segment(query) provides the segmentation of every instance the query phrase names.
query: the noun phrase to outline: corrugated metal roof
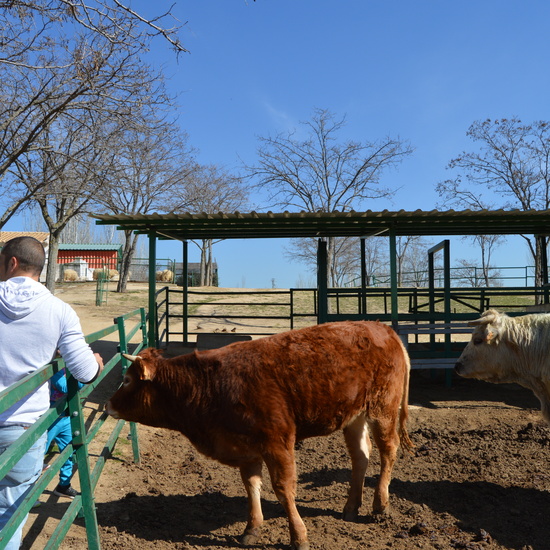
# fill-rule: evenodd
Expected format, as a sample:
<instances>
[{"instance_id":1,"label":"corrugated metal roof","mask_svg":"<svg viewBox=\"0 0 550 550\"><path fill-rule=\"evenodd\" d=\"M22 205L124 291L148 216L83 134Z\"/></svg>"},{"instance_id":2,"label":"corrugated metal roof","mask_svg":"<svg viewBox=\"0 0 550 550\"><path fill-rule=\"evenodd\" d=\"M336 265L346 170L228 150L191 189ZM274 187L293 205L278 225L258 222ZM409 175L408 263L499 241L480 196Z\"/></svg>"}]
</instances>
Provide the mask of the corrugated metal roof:
<instances>
[{"instance_id":1,"label":"corrugated metal roof","mask_svg":"<svg viewBox=\"0 0 550 550\"><path fill-rule=\"evenodd\" d=\"M443 235L518 234L550 234L550 210L539 211L535 210L525 211L516 210L410 211L369 211L362 212L296 213L286 212L278 213L268 212L197 214L186 213L178 214L93 215L99 225L117 225L119 229L126 229L145 234L156 233L159 238L186 240L190 239L271 238L386 235L392 230L398 235Z\"/></svg>"},{"instance_id":2,"label":"corrugated metal roof","mask_svg":"<svg viewBox=\"0 0 550 550\"><path fill-rule=\"evenodd\" d=\"M117 251L122 249L122 245L118 244L64 244L59 244L59 250L69 250L98 251L115 250Z\"/></svg>"},{"instance_id":3,"label":"corrugated metal roof","mask_svg":"<svg viewBox=\"0 0 550 550\"><path fill-rule=\"evenodd\" d=\"M12 231L0 231L0 244L4 244L16 237L27 236L33 237L40 241L45 247L48 243L49 237L49 232L34 232Z\"/></svg>"}]
</instances>

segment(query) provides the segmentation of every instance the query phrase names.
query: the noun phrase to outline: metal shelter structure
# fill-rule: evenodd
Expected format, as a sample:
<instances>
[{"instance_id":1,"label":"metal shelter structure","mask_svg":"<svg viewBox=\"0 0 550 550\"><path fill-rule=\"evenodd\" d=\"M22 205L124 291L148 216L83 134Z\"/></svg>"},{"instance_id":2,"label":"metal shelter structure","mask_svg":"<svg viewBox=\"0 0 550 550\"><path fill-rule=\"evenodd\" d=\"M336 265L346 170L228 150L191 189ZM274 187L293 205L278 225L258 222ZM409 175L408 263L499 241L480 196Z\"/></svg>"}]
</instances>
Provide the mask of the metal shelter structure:
<instances>
[{"instance_id":1,"label":"metal shelter structure","mask_svg":"<svg viewBox=\"0 0 550 550\"><path fill-rule=\"evenodd\" d=\"M391 284L391 321L396 325L398 318L396 236L424 236L483 235L487 234L510 235L520 234L542 236L550 235L550 210L538 211L503 210L425 211L369 211L361 212L291 212L192 214L188 213L174 214L94 215L98 225L116 225L119 230L129 230L149 236L149 311L155 311L156 284L155 279L156 247L157 240L180 240L183 244L183 266L187 265L187 241L194 239L223 239L284 238L307 237L319 239L318 256L318 281L319 323L327 319L327 286L326 243L324 239L328 237L356 237L385 236L389 237ZM155 327L153 318L149 329L150 341L154 341ZM543 276L544 282L548 283L547 262L543 257L545 269Z\"/></svg>"}]
</instances>

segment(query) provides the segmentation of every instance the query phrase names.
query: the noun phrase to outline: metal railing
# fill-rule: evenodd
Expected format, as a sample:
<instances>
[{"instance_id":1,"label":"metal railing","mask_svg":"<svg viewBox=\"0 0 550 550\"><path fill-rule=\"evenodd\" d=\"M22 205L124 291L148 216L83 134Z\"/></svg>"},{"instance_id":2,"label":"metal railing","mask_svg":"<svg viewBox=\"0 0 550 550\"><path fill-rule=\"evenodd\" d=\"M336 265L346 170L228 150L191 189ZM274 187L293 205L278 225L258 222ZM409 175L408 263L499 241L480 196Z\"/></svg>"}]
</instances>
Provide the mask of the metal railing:
<instances>
[{"instance_id":1,"label":"metal railing","mask_svg":"<svg viewBox=\"0 0 550 550\"><path fill-rule=\"evenodd\" d=\"M317 289L223 291L199 290L187 290L187 297L184 290L165 287L158 291L156 296L157 334L157 345L162 346L174 341L187 342L189 337L205 332L204 326L209 326L211 331L234 330L238 333L254 336L268 335L316 323L318 316ZM445 289L435 288L432 292L427 288L398 288L399 322L436 322L463 321L473 318L489 308L497 308L512 314L525 312L539 304L548 304L550 300L550 287L495 287L473 288L453 287L448 291L450 312L445 311ZM327 289L328 311L328 320L359 319L391 321L391 289L386 287L350 288Z\"/></svg>"},{"instance_id":2,"label":"metal railing","mask_svg":"<svg viewBox=\"0 0 550 550\"><path fill-rule=\"evenodd\" d=\"M0 550L5 547L32 507L69 457L74 452L80 484L81 494L74 498L59 522L44 548L50 550L58 548L77 517L84 517L89 550L100 550L99 532L94 501L94 491L107 460L113 450L125 422L120 419L109 435L93 467L90 463L88 446L98 435L108 416L105 412L88 427L83 411L83 404L97 386L101 384L120 362L123 371L129 366L127 360L120 355L128 352L128 344L136 334L141 333L141 338L133 353L147 346L147 316L143 307L115 319L111 326L86 336L86 341L91 344L117 332L119 340L118 350L105 364L103 371L96 381L78 390L78 381L67 372L68 386L68 396L60 400L52 407L0 456L0 480L6 475L36 441L62 415L69 415L74 439L50 464L28 493L15 513L0 532ZM0 413L6 410L47 381L65 365L62 359L56 359L0 393ZM135 423L130 423L130 435L132 442L134 460L139 463L139 445ZM125 325L135 323L128 329Z\"/></svg>"},{"instance_id":3,"label":"metal railing","mask_svg":"<svg viewBox=\"0 0 550 550\"><path fill-rule=\"evenodd\" d=\"M315 324L317 317L317 289L219 291L201 290L187 290L187 298L183 289L165 287L158 290L156 295L157 333L157 345L165 345L172 341L187 341L190 335L196 335L204 332L200 327L201 323L207 321L214 327L213 331L222 330L228 326L233 328L239 333L255 336L264 336L310 324Z\"/></svg>"},{"instance_id":4,"label":"metal railing","mask_svg":"<svg viewBox=\"0 0 550 550\"><path fill-rule=\"evenodd\" d=\"M487 279L482 268L473 266L469 267L450 267L450 277L454 285L465 287L482 287L488 281L491 287L508 286L523 286L527 287L533 285L535 281L535 266L515 266L491 267L487 269ZM405 271L400 274L401 285L418 287L427 286L428 282L428 271L423 270L419 271ZM389 273L373 273L369 278L368 282L370 286L379 287L386 287L391 285ZM436 266L435 271L436 284L443 285L444 269ZM345 287L357 287L361 285L361 277L357 276L344 284Z\"/></svg>"},{"instance_id":5,"label":"metal railing","mask_svg":"<svg viewBox=\"0 0 550 550\"><path fill-rule=\"evenodd\" d=\"M451 310L449 315L456 320L472 318L490 308L502 309L508 311L525 312L527 308L535 306L537 302L548 305L550 298L550 289L546 287L496 287L470 288L452 287L449 292ZM378 287L356 288L336 288L327 290L331 320L339 316L359 315L366 319L390 320L391 308L391 289ZM399 303L399 320L412 321L443 320L445 292L443 288L437 288L431 293L429 288L399 288L397 291Z\"/></svg>"}]
</instances>

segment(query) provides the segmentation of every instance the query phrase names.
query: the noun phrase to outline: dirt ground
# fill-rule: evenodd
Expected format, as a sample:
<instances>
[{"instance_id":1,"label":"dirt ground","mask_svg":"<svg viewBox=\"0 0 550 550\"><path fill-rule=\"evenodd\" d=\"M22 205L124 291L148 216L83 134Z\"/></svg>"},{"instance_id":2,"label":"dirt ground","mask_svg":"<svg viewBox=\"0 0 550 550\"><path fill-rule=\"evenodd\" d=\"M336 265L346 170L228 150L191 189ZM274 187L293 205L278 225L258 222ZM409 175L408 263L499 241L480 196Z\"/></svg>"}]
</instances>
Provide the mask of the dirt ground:
<instances>
[{"instance_id":1,"label":"dirt ground","mask_svg":"<svg viewBox=\"0 0 550 550\"><path fill-rule=\"evenodd\" d=\"M441 377L433 377L425 371L414 371L411 379L409 432L416 447L413 455L399 455L391 486L391 514L379 519L370 514L374 483L379 470L378 453L374 449L365 484L365 500L358 523L344 522L340 517L346 498L350 464L341 433L302 442L297 449L298 478L297 505L308 530L312 550L389 549L550 550L550 430L542 421L536 398L528 391L514 385L495 385L455 378L449 388ZM245 526L247 503L238 471L209 460L195 451L182 434L140 426L141 464L133 463L129 441L121 439L99 482L95 495L103 550L234 549L241 548L237 541ZM286 519L265 473L263 496L265 522L258 547L271 550L288 548L289 538ZM30 513L23 549L42 549L52 526L68 504L47 492L42 496L43 505ZM84 523L78 519L61 549L86 549ZM105 314L92 307L76 303L86 331ZM99 409L118 383L113 379L93 397L90 409ZM62 299L83 301L67 292Z\"/></svg>"}]
</instances>

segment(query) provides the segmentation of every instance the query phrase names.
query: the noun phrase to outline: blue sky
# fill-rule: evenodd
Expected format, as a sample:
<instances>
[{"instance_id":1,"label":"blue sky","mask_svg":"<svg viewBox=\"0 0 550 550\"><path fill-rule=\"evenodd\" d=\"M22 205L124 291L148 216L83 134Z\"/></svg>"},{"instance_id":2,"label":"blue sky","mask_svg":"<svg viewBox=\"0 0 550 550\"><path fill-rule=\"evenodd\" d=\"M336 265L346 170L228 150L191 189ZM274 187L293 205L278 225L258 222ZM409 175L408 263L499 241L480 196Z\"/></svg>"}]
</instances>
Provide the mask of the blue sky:
<instances>
[{"instance_id":1,"label":"blue sky","mask_svg":"<svg viewBox=\"0 0 550 550\"><path fill-rule=\"evenodd\" d=\"M176 57L161 39L155 42L150 61L163 66L172 92L179 95L181 126L188 132L191 144L200 150L199 162L216 163L238 172L242 161L254 163L258 137L283 132L310 118L314 108L327 109L348 119L341 138L372 142L387 135L408 140L416 150L397 170L386 173L381 184L399 189L392 201L373 201L367 209L434 209L438 200L434 185L451 175L445 168L451 158L476 147L465 135L473 120L519 116L523 121L550 120L549 105L550 1L466 0L461 2L396 0L392 1L350 0L156 0L138 0L131 5L147 15L175 6L173 12L184 25L180 38L191 53ZM291 287L314 279L303 264L290 265L281 254L285 241L227 241L214 246L222 286L272 287ZM501 247L494 261L498 265L524 265L530 262L526 248L519 241ZM476 259L478 254L456 239L451 244L452 262L464 257ZM161 245L158 254L179 259L181 247L176 243ZM191 260L199 258L192 249Z\"/></svg>"}]
</instances>

